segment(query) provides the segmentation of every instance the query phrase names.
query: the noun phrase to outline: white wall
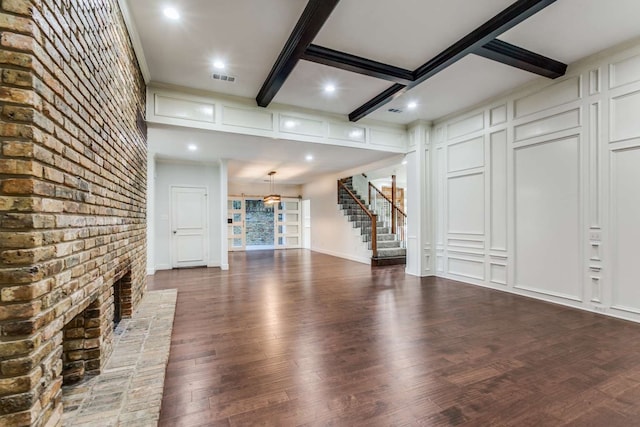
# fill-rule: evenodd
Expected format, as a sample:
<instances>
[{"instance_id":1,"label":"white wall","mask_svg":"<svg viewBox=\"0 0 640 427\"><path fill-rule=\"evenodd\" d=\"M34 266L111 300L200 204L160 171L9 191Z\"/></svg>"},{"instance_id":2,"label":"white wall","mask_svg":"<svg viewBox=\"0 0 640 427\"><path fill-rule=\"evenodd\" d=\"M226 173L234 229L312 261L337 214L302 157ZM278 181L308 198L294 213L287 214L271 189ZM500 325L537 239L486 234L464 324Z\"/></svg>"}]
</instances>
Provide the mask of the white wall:
<instances>
[{"instance_id":1,"label":"white wall","mask_svg":"<svg viewBox=\"0 0 640 427\"><path fill-rule=\"evenodd\" d=\"M303 186L303 199L310 199L311 235L311 250L368 264L371 262L371 252L362 241L359 229L354 229L351 223L339 208L337 202L337 180L349 175L330 175L317 179L312 183Z\"/></svg>"},{"instance_id":2,"label":"white wall","mask_svg":"<svg viewBox=\"0 0 640 427\"><path fill-rule=\"evenodd\" d=\"M570 67L566 76L555 81L541 80L517 92L467 113L436 122L432 131L432 171L435 211L436 271L438 275L633 320L640 321L640 268L638 244L640 238L640 44L635 43Z\"/></svg>"},{"instance_id":3,"label":"white wall","mask_svg":"<svg viewBox=\"0 0 640 427\"><path fill-rule=\"evenodd\" d=\"M209 230L209 267L225 267L224 239L222 234L223 208L226 208L226 201L221 204L221 173L223 169L221 165L207 165L195 163L179 163L157 160L155 170L156 174L155 185L155 213L154 248L155 270L171 269L171 231L170 227L171 205L171 186L183 186L206 187L208 196Z\"/></svg>"}]
</instances>

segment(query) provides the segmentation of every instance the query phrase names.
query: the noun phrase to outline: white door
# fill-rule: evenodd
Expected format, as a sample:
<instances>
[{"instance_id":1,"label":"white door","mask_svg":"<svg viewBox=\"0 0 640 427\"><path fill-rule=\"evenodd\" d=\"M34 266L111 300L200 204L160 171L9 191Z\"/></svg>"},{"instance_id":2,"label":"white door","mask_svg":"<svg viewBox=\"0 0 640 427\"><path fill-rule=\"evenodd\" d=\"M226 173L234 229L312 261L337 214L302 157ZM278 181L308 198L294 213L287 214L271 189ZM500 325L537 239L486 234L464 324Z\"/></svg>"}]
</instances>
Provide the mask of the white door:
<instances>
[{"instance_id":1,"label":"white door","mask_svg":"<svg viewBox=\"0 0 640 427\"><path fill-rule=\"evenodd\" d=\"M245 214L244 199L240 197L237 198L231 197L228 200L228 215L227 219L228 229L228 247L229 251L241 251L245 250L246 241L245 234Z\"/></svg>"},{"instance_id":2,"label":"white door","mask_svg":"<svg viewBox=\"0 0 640 427\"><path fill-rule=\"evenodd\" d=\"M277 249L292 248L301 248L301 200L292 198L283 198L281 202L276 205L275 214L276 219L275 228L275 246Z\"/></svg>"},{"instance_id":3,"label":"white door","mask_svg":"<svg viewBox=\"0 0 640 427\"><path fill-rule=\"evenodd\" d=\"M209 246L208 237L207 204L207 193L206 188L192 187L171 187L172 215L171 219L172 229L172 264L173 268L200 266L206 266Z\"/></svg>"},{"instance_id":4,"label":"white door","mask_svg":"<svg viewBox=\"0 0 640 427\"><path fill-rule=\"evenodd\" d=\"M302 200L302 240L303 248L311 249L311 221L310 204L310 200Z\"/></svg>"}]
</instances>

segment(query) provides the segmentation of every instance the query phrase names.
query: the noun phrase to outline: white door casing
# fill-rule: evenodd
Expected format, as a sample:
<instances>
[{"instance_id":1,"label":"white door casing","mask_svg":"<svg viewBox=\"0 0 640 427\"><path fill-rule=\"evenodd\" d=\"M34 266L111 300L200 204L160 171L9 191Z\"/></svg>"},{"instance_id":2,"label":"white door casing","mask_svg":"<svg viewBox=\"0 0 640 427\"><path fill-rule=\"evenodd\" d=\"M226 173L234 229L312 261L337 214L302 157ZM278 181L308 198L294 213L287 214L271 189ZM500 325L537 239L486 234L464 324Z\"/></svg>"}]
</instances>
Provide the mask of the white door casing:
<instances>
[{"instance_id":1,"label":"white door casing","mask_svg":"<svg viewBox=\"0 0 640 427\"><path fill-rule=\"evenodd\" d=\"M206 266L207 262L209 243L207 205L207 189L202 187L177 187L171 187L171 243L172 251L171 256L173 268L201 266Z\"/></svg>"},{"instance_id":2,"label":"white door casing","mask_svg":"<svg viewBox=\"0 0 640 427\"><path fill-rule=\"evenodd\" d=\"M301 200L294 198L283 198L281 202L276 205L275 214L275 237L274 241L276 249L293 248L301 248Z\"/></svg>"},{"instance_id":3,"label":"white door casing","mask_svg":"<svg viewBox=\"0 0 640 427\"><path fill-rule=\"evenodd\" d=\"M227 217L228 231L227 235L228 239L228 251L244 251L246 247L245 222L245 203L243 197L228 197L228 215Z\"/></svg>"},{"instance_id":4,"label":"white door casing","mask_svg":"<svg viewBox=\"0 0 640 427\"><path fill-rule=\"evenodd\" d=\"M306 249L311 249L311 221L310 200L303 200L302 203L302 247Z\"/></svg>"}]
</instances>

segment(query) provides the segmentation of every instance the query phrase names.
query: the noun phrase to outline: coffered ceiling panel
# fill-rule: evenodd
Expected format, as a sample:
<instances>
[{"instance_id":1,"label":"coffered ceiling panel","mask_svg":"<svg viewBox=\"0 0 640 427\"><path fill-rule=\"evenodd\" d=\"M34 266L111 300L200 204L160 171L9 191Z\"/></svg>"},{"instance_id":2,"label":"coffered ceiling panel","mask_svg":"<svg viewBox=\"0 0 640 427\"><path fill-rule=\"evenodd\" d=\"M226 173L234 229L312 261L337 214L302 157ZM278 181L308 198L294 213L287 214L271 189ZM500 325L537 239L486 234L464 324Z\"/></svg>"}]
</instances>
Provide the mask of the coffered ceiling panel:
<instances>
[{"instance_id":1,"label":"coffered ceiling panel","mask_svg":"<svg viewBox=\"0 0 640 427\"><path fill-rule=\"evenodd\" d=\"M389 82L375 78L357 74L331 67L304 61L300 61L274 100L274 102L346 115L355 108L389 86ZM324 90L326 85L334 85L335 91L328 93Z\"/></svg>"},{"instance_id":2,"label":"coffered ceiling panel","mask_svg":"<svg viewBox=\"0 0 640 427\"><path fill-rule=\"evenodd\" d=\"M254 98L305 7L306 0L235 0L224 2L205 0L172 0L160 2L155 0L127 0L135 22L153 81L246 97ZM211 75L215 72L237 77L234 83L212 80ZM171 20L163 15L163 9L171 5L180 15L178 20ZM217 60L225 61L225 70L216 70L212 64Z\"/></svg>"},{"instance_id":3,"label":"coffered ceiling panel","mask_svg":"<svg viewBox=\"0 0 640 427\"><path fill-rule=\"evenodd\" d=\"M338 5L314 41L318 45L349 53L392 65L413 70L442 51L510 5L514 0L394 0L343 0Z\"/></svg>"},{"instance_id":4,"label":"coffered ceiling panel","mask_svg":"<svg viewBox=\"0 0 640 427\"><path fill-rule=\"evenodd\" d=\"M557 59L569 64L607 48L640 36L640 0L559 0L502 35L500 39Z\"/></svg>"},{"instance_id":5,"label":"coffered ceiling panel","mask_svg":"<svg viewBox=\"0 0 640 427\"><path fill-rule=\"evenodd\" d=\"M539 77L524 71L513 69L507 66L475 55L469 55L448 68L446 73L440 73L432 78L371 114L368 118L387 122L406 123L421 119L433 120L480 103L496 94L516 88ZM406 107L411 102L416 102L416 107L412 110ZM401 113L388 112L389 109L401 110Z\"/></svg>"}]
</instances>

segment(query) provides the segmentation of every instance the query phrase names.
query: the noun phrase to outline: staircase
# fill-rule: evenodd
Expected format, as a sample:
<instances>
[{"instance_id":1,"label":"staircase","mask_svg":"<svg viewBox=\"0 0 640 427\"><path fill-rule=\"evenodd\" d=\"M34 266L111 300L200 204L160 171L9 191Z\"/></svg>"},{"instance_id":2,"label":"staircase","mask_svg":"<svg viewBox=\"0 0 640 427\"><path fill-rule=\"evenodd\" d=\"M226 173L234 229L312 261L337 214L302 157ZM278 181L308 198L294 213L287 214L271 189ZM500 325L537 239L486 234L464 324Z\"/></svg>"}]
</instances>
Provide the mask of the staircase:
<instances>
[{"instance_id":1,"label":"staircase","mask_svg":"<svg viewBox=\"0 0 640 427\"><path fill-rule=\"evenodd\" d=\"M406 264L406 250L403 246L403 242L397 239L397 235L391 233L390 227L380 217L376 225L376 232L377 254L374 254L371 259L371 265L376 266L400 264ZM369 216L362 210L357 201L353 200L350 194L342 188L338 187L338 203L343 213L352 224L354 228L359 228L361 233L362 239L368 246L370 250L372 249L371 238L371 221ZM372 214L371 208L356 190L354 189L351 177L341 180L345 185Z\"/></svg>"}]
</instances>

